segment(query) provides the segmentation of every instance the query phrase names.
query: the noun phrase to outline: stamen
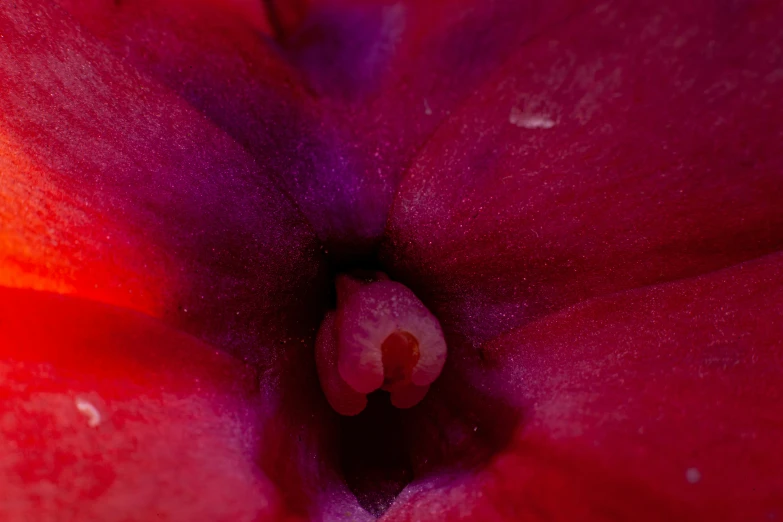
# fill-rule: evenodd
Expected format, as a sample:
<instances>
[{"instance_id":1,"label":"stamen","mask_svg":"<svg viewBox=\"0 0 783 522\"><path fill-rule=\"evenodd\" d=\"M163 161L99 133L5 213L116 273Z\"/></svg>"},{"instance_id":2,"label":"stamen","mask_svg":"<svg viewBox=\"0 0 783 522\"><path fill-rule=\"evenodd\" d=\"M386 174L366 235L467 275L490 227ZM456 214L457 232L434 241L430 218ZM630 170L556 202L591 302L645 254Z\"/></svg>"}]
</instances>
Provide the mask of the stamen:
<instances>
[{"instance_id":1,"label":"stamen","mask_svg":"<svg viewBox=\"0 0 783 522\"><path fill-rule=\"evenodd\" d=\"M319 376L327 398L334 409L345 415L357 414L366 403L361 403L358 398L378 389L389 391L393 405L400 408L412 407L423 399L430 385L442 371L446 356L446 344L438 321L405 285L389 280L385 274L378 272L365 272L357 276L342 275L337 278L338 306L336 313L330 312L322 325L316 348ZM336 355L331 351L325 339L331 339L336 345ZM333 328L332 337L327 337L326 328ZM332 360L336 356L336 372Z\"/></svg>"},{"instance_id":2,"label":"stamen","mask_svg":"<svg viewBox=\"0 0 783 522\"><path fill-rule=\"evenodd\" d=\"M366 395L356 391L347 384L340 376L337 368L338 348L336 317L336 312L328 312L323 321L316 338L316 363L319 379L323 390L328 402L334 410L343 415L350 416L358 414L366 407L367 401Z\"/></svg>"}]
</instances>

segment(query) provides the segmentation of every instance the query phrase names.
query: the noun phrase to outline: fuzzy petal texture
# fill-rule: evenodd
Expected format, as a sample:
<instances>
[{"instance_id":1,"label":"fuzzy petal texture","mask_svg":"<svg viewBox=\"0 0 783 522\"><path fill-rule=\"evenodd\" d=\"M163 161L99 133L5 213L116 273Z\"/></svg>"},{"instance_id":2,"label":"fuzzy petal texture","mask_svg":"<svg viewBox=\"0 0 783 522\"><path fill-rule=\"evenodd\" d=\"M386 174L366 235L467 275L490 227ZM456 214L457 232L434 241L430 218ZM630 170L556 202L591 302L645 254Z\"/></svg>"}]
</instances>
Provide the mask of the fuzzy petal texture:
<instances>
[{"instance_id":1,"label":"fuzzy petal texture","mask_svg":"<svg viewBox=\"0 0 783 522\"><path fill-rule=\"evenodd\" d=\"M523 412L515 435L487 466L475 472L426 472L403 492L384 520L773 520L783 515L783 449L779 442L783 437L783 321L783 254L776 254L710 274L594 299L529 324L486 345L479 356L454 363L473 388L490 392ZM456 427L433 417L448 397L437 397L436 383L421 421L440 431L440 445ZM476 423L476 433L490 429L500 418Z\"/></svg>"},{"instance_id":2,"label":"fuzzy petal texture","mask_svg":"<svg viewBox=\"0 0 783 522\"><path fill-rule=\"evenodd\" d=\"M60 1L83 26L141 71L166 84L229 133L259 161L271 168L277 183L303 211L331 255L339 260L370 253L381 237L392 198L403 171L426 138L469 93L522 42L568 17L586 2L575 0L552 2L478 1L399 2L357 1L271 2L283 19L294 19L275 40L260 38L252 15L236 16L237 10L205 0L195 3L182 0L116 2L112 0Z\"/></svg>"},{"instance_id":3,"label":"fuzzy petal texture","mask_svg":"<svg viewBox=\"0 0 783 522\"><path fill-rule=\"evenodd\" d=\"M377 205L375 214L363 213L371 238L377 241L382 233L389 207L401 177L421 146L457 106L522 43L566 19L587 3L581 0L534 1L497 0L485 1L469 0L405 1L367 0L315 0L310 2L308 14L282 44L285 55L302 73L324 110L325 116L347 140L345 167L341 174L343 182L354 193L358 203L366 205L368 200Z\"/></svg>"},{"instance_id":4,"label":"fuzzy petal texture","mask_svg":"<svg viewBox=\"0 0 783 522\"><path fill-rule=\"evenodd\" d=\"M605 2L523 47L424 147L401 186L389 222L389 238L383 253L392 275L414 289L447 326L477 343L545 314L590 297L707 272L775 251L783 246L783 160L779 150L783 132L781 31L783 7L779 2L618 2Z\"/></svg>"},{"instance_id":5,"label":"fuzzy petal texture","mask_svg":"<svg viewBox=\"0 0 783 522\"><path fill-rule=\"evenodd\" d=\"M323 110L305 87L298 73L287 64L281 51L270 37L263 37L249 20L218 2L204 1L195 3L185 0L137 0L119 3L112 0L92 0L88 2L61 0L61 4L88 30L107 46L114 54L146 75L167 86L232 137L262 166L264 171L304 214L321 240L327 243L362 243L379 234L389 203L389 187L353 169L344 139L323 117ZM387 194L383 199L370 194Z\"/></svg>"},{"instance_id":6,"label":"fuzzy petal texture","mask_svg":"<svg viewBox=\"0 0 783 522\"><path fill-rule=\"evenodd\" d=\"M173 520L280 518L285 513L306 519L366 519L387 509L386 520L620 520L767 519L783 516L781 481L781 303L783 207L781 3L773 1L531 1L385 2L350 0L299 2L276 21L241 0L223 6L211 0L60 1L60 7L18 0L0 9L0 285L48 290L145 312L201 338L199 342L149 319L90 303L8 289L0 291L0 367L13 413L0 416L0 440L11 448L0 480L11 487L16 517L63 508L97 520L130 504L167 511ZM311 344L330 291L320 244L334 260L361 264L382 239L381 267L414 291L442 323L450 351L443 373L416 408L399 412L376 394L364 416L336 419L319 388ZM245 396L245 366L214 352L225 349L253 363L252 390ZM156 472L161 498L148 497L138 478ZM49 426L63 449L40 437L40 425ZM100 434L131 416L107 444ZM129 452L134 441L148 441L149 452ZM103 457L107 466L79 467ZM182 468L164 463L172 453Z\"/></svg>"},{"instance_id":7,"label":"fuzzy petal texture","mask_svg":"<svg viewBox=\"0 0 783 522\"><path fill-rule=\"evenodd\" d=\"M246 358L268 365L277 353L270 344L286 336L313 337L320 305L314 293L323 291L322 259L316 237L300 213L270 179L265 165L260 165L221 130L170 91L140 75L83 30L58 7L24 0L5 5L0 12L0 72L4 86L0 94L0 216L1 285L42 289L69 293L150 313Z\"/></svg>"},{"instance_id":8,"label":"fuzzy petal texture","mask_svg":"<svg viewBox=\"0 0 783 522\"><path fill-rule=\"evenodd\" d=\"M30 290L0 289L0 397L3 407L0 417L0 518L7 522L68 520L93 521L119 520L224 521L253 521L283 518L282 503L276 487L258 470L257 459L263 444L260 427L261 413L256 371L209 346L142 314L80 299Z\"/></svg>"}]
</instances>

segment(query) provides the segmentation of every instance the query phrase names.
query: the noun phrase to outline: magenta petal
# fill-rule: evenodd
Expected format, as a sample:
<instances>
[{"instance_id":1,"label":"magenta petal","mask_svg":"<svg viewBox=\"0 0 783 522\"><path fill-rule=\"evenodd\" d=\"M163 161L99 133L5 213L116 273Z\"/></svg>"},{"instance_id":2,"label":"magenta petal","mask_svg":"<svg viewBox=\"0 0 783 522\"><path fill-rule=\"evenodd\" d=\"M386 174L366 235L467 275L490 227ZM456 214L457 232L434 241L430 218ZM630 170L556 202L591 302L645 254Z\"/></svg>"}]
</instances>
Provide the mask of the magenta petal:
<instances>
[{"instance_id":1,"label":"magenta petal","mask_svg":"<svg viewBox=\"0 0 783 522\"><path fill-rule=\"evenodd\" d=\"M412 0L392 2L384 0L314 0L301 28L286 41L286 52L303 72L335 119L343 123L355 143L360 143L368 160L396 185L402 172L420 146L460 103L523 42L534 37L569 16L586 2L582 0L532 1L498 0L439 0L423 2Z\"/></svg>"},{"instance_id":2,"label":"magenta petal","mask_svg":"<svg viewBox=\"0 0 783 522\"><path fill-rule=\"evenodd\" d=\"M431 474L408 487L387 515L387 520L519 520L524 519L587 520L772 520L783 515L783 410L783 321L783 254L776 254L699 277L594 299L529 324L484 346L481 359L457 361L456 365L476 389L488 389L522 410L522 419L513 441L486 468L470 474ZM449 425L439 424L443 437L450 433Z\"/></svg>"},{"instance_id":3,"label":"magenta petal","mask_svg":"<svg viewBox=\"0 0 783 522\"><path fill-rule=\"evenodd\" d=\"M234 137L263 165L300 208L330 252L340 258L369 252L382 234L397 182L417 149L447 115L469 93L523 41L566 17L584 1L576 0L521 2L510 1L482 2L471 0L440 2L312 2L301 26L288 28L277 49L269 39L260 38L251 19L237 17L235 8L214 3L181 0L121 2L94 0L88 3L60 0L77 19L118 55L172 89ZM313 97L301 88L299 76L283 65L281 57L285 57L298 69L315 92Z\"/></svg>"},{"instance_id":4,"label":"magenta petal","mask_svg":"<svg viewBox=\"0 0 783 522\"><path fill-rule=\"evenodd\" d=\"M69 519L101 522L115 520L166 520L182 522L301 520L308 516L349 516L358 521L369 519L342 483L330 451L332 427L318 396L307 395L316 385L306 363L286 369L259 369L242 363L215 348L137 312L77 298L27 290L0 288L0 471L0 520L16 521ZM279 378L282 372L295 381L294 385Z\"/></svg>"},{"instance_id":5,"label":"magenta petal","mask_svg":"<svg viewBox=\"0 0 783 522\"><path fill-rule=\"evenodd\" d=\"M255 371L207 345L141 314L79 299L27 290L0 289L0 461L0 519L5 521L58 520L102 521L119 520L162 520L190 522L281 520L284 513L280 492L257 466L258 455L264 446L260 424L266 406L260 402Z\"/></svg>"},{"instance_id":6,"label":"magenta petal","mask_svg":"<svg viewBox=\"0 0 783 522\"><path fill-rule=\"evenodd\" d=\"M480 341L540 315L590 297L707 272L777 250L783 246L783 157L780 153L783 83L780 47L783 10L778 2L606 2L569 20L558 29L529 43L434 135L421 152L401 186L389 223L389 242L384 254L393 274L420 292L446 323L459 324L463 334Z\"/></svg>"},{"instance_id":7,"label":"magenta petal","mask_svg":"<svg viewBox=\"0 0 783 522\"><path fill-rule=\"evenodd\" d=\"M23 274L34 270L45 282L38 285L152 313L218 345L245 356L273 358L272 342L289 335L312 337L320 304L311 293L320 288L321 258L316 239L302 216L239 145L171 92L141 76L76 25L61 9L45 4L21 0L5 5L0 13L3 44L0 65L3 87L0 93L0 155L5 165L0 212L8 218L8 258L20 268L0 283L12 286L29 286Z\"/></svg>"},{"instance_id":8,"label":"magenta petal","mask_svg":"<svg viewBox=\"0 0 783 522\"><path fill-rule=\"evenodd\" d=\"M274 42L260 34L248 19L237 16L235 10L217 2L177 0L145 0L119 3L112 0L75 1L61 0L76 19L118 56L175 92L233 137L257 162L263 172L286 193L306 217L319 237L328 247L364 250L381 235L394 188L373 169L357 164L357 155L339 131L324 118L316 99L303 87L299 74L286 64L282 52Z\"/></svg>"},{"instance_id":9,"label":"magenta petal","mask_svg":"<svg viewBox=\"0 0 783 522\"><path fill-rule=\"evenodd\" d=\"M435 1L317 0L310 2L308 16L280 42L284 54L304 76L324 113L324 125L317 132L328 140L330 127L336 134L329 147L338 152L314 159L311 171L295 170L296 186L286 185L321 233L336 243L351 241L372 247L382 234L391 201L402 174L421 145L456 106L522 42L570 15L584 0L531 1L441 0Z\"/></svg>"}]
</instances>

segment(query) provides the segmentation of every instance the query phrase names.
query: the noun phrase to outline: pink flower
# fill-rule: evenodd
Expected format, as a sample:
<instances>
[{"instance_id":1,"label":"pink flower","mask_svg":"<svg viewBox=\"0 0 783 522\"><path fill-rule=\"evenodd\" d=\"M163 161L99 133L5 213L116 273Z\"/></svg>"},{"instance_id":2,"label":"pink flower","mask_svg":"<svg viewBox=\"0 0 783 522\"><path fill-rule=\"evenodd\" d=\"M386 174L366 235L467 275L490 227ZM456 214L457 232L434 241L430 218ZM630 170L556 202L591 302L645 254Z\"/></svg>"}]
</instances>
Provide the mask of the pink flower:
<instances>
[{"instance_id":1,"label":"pink flower","mask_svg":"<svg viewBox=\"0 0 783 522\"><path fill-rule=\"evenodd\" d=\"M0 8L0 423L0 520L57 520L389 520L775 520L783 516L783 177L783 4L776 1L402 0L320 0L261 5L250 1L182 0L7 0ZM372 393L362 414L346 418L332 411L319 382L314 340L325 315L343 343L348 305L335 299L335 277L358 270L381 270L413 293L439 321L449 351L444 368L418 405L396 410L384 390ZM394 387L387 374L350 379L342 369L336 375L355 391ZM399 359L401 380L418 386L413 360ZM396 350L422 348L414 341L399 336Z\"/></svg>"}]
</instances>

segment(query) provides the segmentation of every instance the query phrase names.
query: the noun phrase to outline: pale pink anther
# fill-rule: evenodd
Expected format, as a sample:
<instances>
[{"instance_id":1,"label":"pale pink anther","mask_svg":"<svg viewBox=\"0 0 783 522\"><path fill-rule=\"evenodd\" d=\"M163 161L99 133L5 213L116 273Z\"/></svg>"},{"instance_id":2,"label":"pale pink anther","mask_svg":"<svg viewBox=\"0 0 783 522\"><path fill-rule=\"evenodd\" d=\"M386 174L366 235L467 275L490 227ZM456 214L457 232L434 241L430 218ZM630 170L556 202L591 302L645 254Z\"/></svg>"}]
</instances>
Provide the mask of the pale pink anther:
<instances>
[{"instance_id":1,"label":"pale pink anther","mask_svg":"<svg viewBox=\"0 0 783 522\"><path fill-rule=\"evenodd\" d=\"M317 361L324 391L335 410L344 414L352 414L358 404L350 391L363 395L379 389L390 391L392 404L400 408L412 407L423 399L430 385L442 371L446 356L446 344L438 321L405 285L388 280L384 273L376 272L337 277L338 305L335 323L332 314L327 316L319 334L319 341L325 328L336 328L337 348L337 373L347 388L335 384L333 367L320 367L330 362L324 342L317 343Z\"/></svg>"},{"instance_id":2,"label":"pale pink anther","mask_svg":"<svg viewBox=\"0 0 783 522\"><path fill-rule=\"evenodd\" d=\"M336 317L336 312L332 311L325 316L317 335L315 356L318 374L321 385L328 402L335 411L343 415L349 416L358 414L364 409L367 403L366 395L358 392L352 388L340 377L337 366L338 348Z\"/></svg>"}]
</instances>

